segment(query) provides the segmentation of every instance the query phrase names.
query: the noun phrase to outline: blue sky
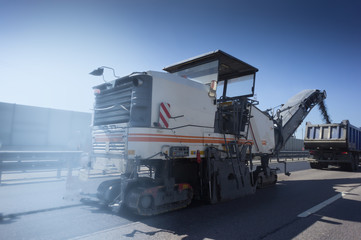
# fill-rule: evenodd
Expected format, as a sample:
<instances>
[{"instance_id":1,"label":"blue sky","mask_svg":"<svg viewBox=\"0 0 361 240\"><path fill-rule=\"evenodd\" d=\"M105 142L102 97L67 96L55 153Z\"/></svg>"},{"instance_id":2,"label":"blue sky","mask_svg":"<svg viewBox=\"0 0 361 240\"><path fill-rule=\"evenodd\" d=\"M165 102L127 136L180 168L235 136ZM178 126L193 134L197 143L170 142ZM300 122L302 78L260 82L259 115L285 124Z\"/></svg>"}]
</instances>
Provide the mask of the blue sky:
<instances>
[{"instance_id":1,"label":"blue sky","mask_svg":"<svg viewBox=\"0 0 361 240\"><path fill-rule=\"evenodd\" d=\"M256 83L257 99L260 103L259 108L266 109L284 103L291 97L303 89L321 89L327 91L328 97L326 101L332 120L336 123L348 118L355 126L361 127L359 96L361 85L361 1L320 1L255 0L251 1L197 1L131 0L127 1L93 0L34 1L0 0L0 82L2 87L0 101L21 104L70 110L90 112L93 102L92 86L99 84L102 80L87 74L101 65L114 67L118 76L126 75L134 71L160 70L164 67L188 58L218 49L222 50L258 68ZM314 109L306 120L317 123L322 121L318 110ZM106 71L105 78L111 81L112 73ZM296 135L302 137L301 128Z\"/></svg>"}]
</instances>

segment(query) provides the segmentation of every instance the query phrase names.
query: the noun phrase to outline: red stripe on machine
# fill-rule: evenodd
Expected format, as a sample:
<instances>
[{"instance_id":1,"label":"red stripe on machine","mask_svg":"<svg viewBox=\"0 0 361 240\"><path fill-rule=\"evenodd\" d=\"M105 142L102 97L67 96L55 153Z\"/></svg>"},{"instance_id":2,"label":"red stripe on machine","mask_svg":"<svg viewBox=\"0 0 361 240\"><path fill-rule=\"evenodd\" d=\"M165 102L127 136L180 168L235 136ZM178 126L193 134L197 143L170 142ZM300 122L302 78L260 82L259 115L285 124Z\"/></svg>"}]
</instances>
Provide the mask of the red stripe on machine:
<instances>
[{"instance_id":1,"label":"red stripe on machine","mask_svg":"<svg viewBox=\"0 0 361 240\"><path fill-rule=\"evenodd\" d=\"M168 104L167 103L168 109L166 106L162 101L161 106L161 107L164 112L168 118L171 118L171 116L169 112L170 105Z\"/></svg>"},{"instance_id":2,"label":"red stripe on machine","mask_svg":"<svg viewBox=\"0 0 361 240\"><path fill-rule=\"evenodd\" d=\"M169 126L167 121L161 113L160 112L160 116L159 116L161 121L160 125L163 127L169 128L167 127Z\"/></svg>"},{"instance_id":3,"label":"red stripe on machine","mask_svg":"<svg viewBox=\"0 0 361 240\"><path fill-rule=\"evenodd\" d=\"M170 104L162 102L160 105L159 120L159 125L164 128L168 128L169 126L169 118L171 118L170 109Z\"/></svg>"}]
</instances>

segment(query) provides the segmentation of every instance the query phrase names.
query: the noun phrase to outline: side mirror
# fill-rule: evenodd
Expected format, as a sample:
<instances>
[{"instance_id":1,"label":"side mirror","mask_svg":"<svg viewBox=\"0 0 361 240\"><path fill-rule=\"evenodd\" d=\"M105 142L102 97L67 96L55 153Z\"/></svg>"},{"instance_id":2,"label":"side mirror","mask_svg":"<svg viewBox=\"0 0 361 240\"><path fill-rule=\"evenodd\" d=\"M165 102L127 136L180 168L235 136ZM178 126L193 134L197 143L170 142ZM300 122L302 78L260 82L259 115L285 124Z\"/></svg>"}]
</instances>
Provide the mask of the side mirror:
<instances>
[{"instance_id":1,"label":"side mirror","mask_svg":"<svg viewBox=\"0 0 361 240\"><path fill-rule=\"evenodd\" d=\"M212 80L210 84L210 88L208 94L210 98L214 98L214 99L216 98L217 82L216 80Z\"/></svg>"}]
</instances>

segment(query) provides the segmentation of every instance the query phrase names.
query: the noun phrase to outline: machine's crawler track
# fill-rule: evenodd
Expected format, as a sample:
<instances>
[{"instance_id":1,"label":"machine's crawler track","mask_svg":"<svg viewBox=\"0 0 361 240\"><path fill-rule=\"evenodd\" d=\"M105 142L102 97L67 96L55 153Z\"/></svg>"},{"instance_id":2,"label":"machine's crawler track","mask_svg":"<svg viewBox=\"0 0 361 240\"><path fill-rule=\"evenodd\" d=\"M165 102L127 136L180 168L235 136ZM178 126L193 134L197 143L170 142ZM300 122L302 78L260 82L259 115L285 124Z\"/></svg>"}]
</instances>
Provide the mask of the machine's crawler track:
<instances>
[{"instance_id":1,"label":"machine's crawler track","mask_svg":"<svg viewBox=\"0 0 361 240\"><path fill-rule=\"evenodd\" d=\"M158 186L147 188L137 187L129 190L125 198L125 206L127 207L139 215L148 216L155 215L167 212L172 211L186 207L191 203L193 196L193 190L189 184L175 184L173 189L168 189L164 186Z\"/></svg>"}]
</instances>

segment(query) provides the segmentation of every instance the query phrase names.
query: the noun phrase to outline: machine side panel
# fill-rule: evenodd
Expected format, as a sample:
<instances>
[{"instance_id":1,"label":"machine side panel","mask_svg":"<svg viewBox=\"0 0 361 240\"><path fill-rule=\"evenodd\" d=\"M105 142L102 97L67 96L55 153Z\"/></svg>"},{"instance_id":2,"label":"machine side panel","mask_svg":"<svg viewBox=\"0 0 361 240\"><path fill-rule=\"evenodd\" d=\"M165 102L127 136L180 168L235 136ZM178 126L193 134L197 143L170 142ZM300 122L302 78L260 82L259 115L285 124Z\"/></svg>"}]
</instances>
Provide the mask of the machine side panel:
<instances>
[{"instance_id":1,"label":"machine side panel","mask_svg":"<svg viewBox=\"0 0 361 240\"><path fill-rule=\"evenodd\" d=\"M261 154L265 153L270 154L273 152L275 145L274 127L273 120L268 116L262 112L256 107L252 106L251 114L252 116L250 120L249 139L253 139L254 141L252 152L257 154L257 153Z\"/></svg>"},{"instance_id":2,"label":"machine side panel","mask_svg":"<svg viewBox=\"0 0 361 240\"><path fill-rule=\"evenodd\" d=\"M221 134L209 133L209 128L203 128L190 126L181 129L173 130L169 129L147 128L130 128L128 136L128 158L132 159L138 157L141 159L147 159L151 157L155 159L166 159L165 156L160 154L160 152L170 155L170 147L189 147L189 155L181 157L183 158L197 158L197 151L199 151L200 157L204 158L204 151L209 145L222 150L225 142L224 136ZM231 142L235 140L234 136L226 134L226 142ZM239 143L241 144L246 142L246 140L240 140Z\"/></svg>"},{"instance_id":3,"label":"machine side panel","mask_svg":"<svg viewBox=\"0 0 361 240\"><path fill-rule=\"evenodd\" d=\"M169 104L170 111L169 128L180 128L189 125L194 125L208 127L213 127L214 123L214 115L216 111L216 105L214 105L214 101L208 96L209 87L203 84L187 79L182 78L174 74L164 73L152 71L148 73L153 76L152 107L152 123L158 122L159 118L160 104L163 102Z\"/></svg>"}]
</instances>

